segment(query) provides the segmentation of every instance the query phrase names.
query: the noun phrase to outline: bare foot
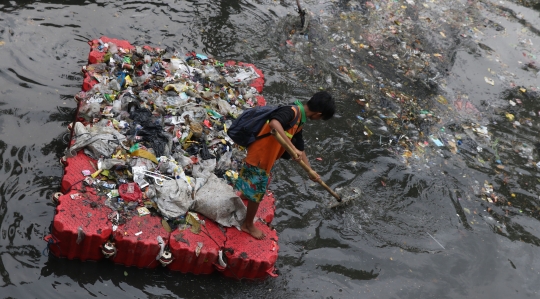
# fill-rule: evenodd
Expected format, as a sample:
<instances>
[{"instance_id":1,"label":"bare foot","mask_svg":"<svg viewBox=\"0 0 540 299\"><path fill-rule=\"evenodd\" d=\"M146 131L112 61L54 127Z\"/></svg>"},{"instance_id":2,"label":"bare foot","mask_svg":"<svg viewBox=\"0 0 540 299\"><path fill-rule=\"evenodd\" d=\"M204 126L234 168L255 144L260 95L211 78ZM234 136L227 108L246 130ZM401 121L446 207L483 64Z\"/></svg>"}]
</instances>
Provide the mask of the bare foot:
<instances>
[{"instance_id":1,"label":"bare foot","mask_svg":"<svg viewBox=\"0 0 540 299\"><path fill-rule=\"evenodd\" d=\"M242 231L243 231L249 234L255 238L256 239L260 240L265 238L266 236L261 230L256 227L253 223L250 225L245 222L244 222L242 226L241 227Z\"/></svg>"}]
</instances>

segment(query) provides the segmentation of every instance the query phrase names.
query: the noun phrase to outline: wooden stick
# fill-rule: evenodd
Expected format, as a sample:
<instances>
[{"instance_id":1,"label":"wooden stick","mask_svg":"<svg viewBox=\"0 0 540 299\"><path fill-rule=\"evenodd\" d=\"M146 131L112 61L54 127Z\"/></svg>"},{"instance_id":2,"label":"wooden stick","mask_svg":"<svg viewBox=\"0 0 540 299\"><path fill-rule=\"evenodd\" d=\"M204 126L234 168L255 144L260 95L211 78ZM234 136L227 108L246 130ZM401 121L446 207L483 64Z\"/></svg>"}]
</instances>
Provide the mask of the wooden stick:
<instances>
[{"instance_id":1,"label":"wooden stick","mask_svg":"<svg viewBox=\"0 0 540 299\"><path fill-rule=\"evenodd\" d=\"M297 157L296 153L294 151L290 146L275 129L271 129L271 133L276 139L285 149L291 156L292 157ZM337 201L341 202L341 197L336 193L329 187L319 178L317 181L320 185L324 187L329 193L337 199ZM310 177L314 177L314 171L300 159L301 160L297 160L297 161L300 165L310 176Z\"/></svg>"}]
</instances>

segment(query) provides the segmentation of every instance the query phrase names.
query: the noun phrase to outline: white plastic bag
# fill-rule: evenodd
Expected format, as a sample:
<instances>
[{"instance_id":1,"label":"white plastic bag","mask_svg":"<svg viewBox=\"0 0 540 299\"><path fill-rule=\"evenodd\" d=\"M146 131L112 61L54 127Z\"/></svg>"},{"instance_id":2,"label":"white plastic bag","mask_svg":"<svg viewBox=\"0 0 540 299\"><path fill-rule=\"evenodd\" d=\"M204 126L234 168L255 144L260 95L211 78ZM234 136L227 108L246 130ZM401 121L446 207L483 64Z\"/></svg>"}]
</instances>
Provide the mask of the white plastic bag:
<instances>
[{"instance_id":1,"label":"white plastic bag","mask_svg":"<svg viewBox=\"0 0 540 299\"><path fill-rule=\"evenodd\" d=\"M232 187L223 180L219 178L214 174L211 174L207 179L205 184L196 192L194 202L192 208L195 211L202 214L220 224L226 227L235 227L240 228L246 216L247 209L243 202L234 191Z\"/></svg>"}]
</instances>

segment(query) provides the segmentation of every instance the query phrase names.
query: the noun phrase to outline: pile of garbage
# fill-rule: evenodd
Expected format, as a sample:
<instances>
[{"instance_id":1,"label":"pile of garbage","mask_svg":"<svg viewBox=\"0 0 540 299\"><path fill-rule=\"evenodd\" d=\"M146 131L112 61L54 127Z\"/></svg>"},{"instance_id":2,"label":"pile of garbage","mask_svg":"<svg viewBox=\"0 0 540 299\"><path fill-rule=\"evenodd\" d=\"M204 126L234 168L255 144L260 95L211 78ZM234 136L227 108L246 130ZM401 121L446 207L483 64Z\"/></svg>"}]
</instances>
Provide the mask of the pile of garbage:
<instances>
[{"instance_id":1,"label":"pile of garbage","mask_svg":"<svg viewBox=\"0 0 540 299\"><path fill-rule=\"evenodd\" d=\"M259 75L253 66L222 62L201 54L189 53L182 58L173 48L158 49L137 47L132 50L124 49L111 42L105 43L100 40L97 50L104 53L102 62L88 65L82 69L84 73L97 81L91 88L75 95L79 103L78 120L73 127L73 140L66 153L66 157L75 156L80 149L98 162L93 169L83 170L85 187L95 188L97 194L107 197L103 204L114 210L110 217L115 225L122 224L135 215L143 216L148 214L161 215L172 229L177 225L185 223L188 211L196 211L224 226L240 226L245 216L246 208L231 186L236 178L238 165L245 156L245 149L236 146L226 133L233 120L244 110L259 105L260 95L252 83Z\"/></svg>"}]
</instances>

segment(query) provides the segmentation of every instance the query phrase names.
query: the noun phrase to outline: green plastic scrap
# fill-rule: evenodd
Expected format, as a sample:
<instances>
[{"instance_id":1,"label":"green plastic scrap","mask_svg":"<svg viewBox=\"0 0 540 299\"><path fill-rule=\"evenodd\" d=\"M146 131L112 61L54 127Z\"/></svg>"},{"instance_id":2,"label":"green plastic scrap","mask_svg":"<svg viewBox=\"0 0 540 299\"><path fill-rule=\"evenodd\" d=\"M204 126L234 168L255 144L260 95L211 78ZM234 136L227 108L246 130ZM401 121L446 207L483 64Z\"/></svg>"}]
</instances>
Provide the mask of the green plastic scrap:
<instances>
[{"instance_id":1,"label":"green plastic scrap","mask_svg":"<svg viewBox=\"0 0 540 299\"><path fill-rule=\"evenodd\" d=\"M206 109L207 113L212 117L218 119L219 119L223 116L222 115L215 111L211 109L207 108Z\"/></svg>"},{"instance_id":2,"label":"green plastic scrap","mask_svg":"<svg viewBox=\"0 0 540 299\"><path fill-rule=\"evenodd\" d=\"M497 147L499 142L499 138L496 138L492 144L492 149L494 150L495 154L495 156L496 160L500 160L500 158L498 154L498 150Z\"/></svg>"},{"instance_id":3,"label":"green plastic scrap","mask_svg":"<svg viewBox=\"0 0 540 299\"><path fill-rule=\"evenodd\" d=\"M133 144L129 150L130 153L132 153L140 148L139 143L134 143L136 144Z\"/></svg>"},{"instance_id":4,"label":"green plastic scrap","mask_svg":"<svg viewBox=\"0 0 540 299\"><path fill-rule=\"evenodd\" d=\"M109 62L112 55L110 52L108 52L103 56L103 60L101 61Z\"/></svg>"}]
</instances>

